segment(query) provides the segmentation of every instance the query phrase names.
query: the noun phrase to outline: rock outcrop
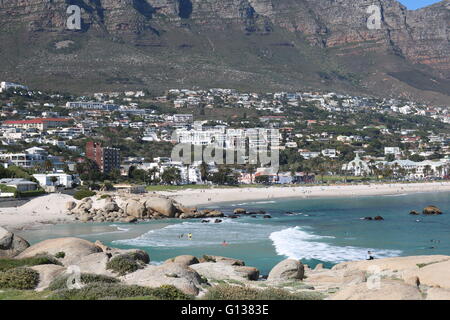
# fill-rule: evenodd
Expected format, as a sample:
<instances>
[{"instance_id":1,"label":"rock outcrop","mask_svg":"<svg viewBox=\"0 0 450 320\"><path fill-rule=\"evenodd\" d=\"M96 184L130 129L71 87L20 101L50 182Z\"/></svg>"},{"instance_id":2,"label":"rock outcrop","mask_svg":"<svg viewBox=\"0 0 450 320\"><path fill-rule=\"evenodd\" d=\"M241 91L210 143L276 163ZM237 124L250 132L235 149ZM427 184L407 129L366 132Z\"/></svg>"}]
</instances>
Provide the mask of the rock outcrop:
<instances>
[{"instance_id":1,"label":"rock outcrop","mask_svg":"<svg viewBox=\"0 0 450 320\"><path fill-rule=\"evenodd\" d=\"M135 198L107 197L106 199L100 198L87 198L77 204L72 201L67 203L67 213L74 216L75 220L82 222L113 222L134 223L143 220L171 218L189 219L206 218L217 218L225 216L222 212L217 210L198 210L195 208L186 208L170 198L161 196L144 196Z\"/></svg>"},{"instance_id":2,"label":"rock outcrop","mask_svg":"<svg viewBox=\"0 0 450 320\"><path fill-rule=\"evenodd\" d=\"M249 267L237 265L233 265L225 262L205 262L197 264L191 265L190 267L202 276L210 280L225 280L230 279L240 281L252 280L253 281L258 280L259 276L259 270L253 267Z\"/></svg>"},{"instance_id":3,"label":"rock outcrop","mask_svg":"<svg viewBox=\"0 0 450 320\"><path fill-rule=\"evenodd\" d=\"M331 269L307 270L304 283L326 292L335 291L330 295L330 299L341 300L421 300L437 300L449 297L450 287L449 275L450 265L450 256L418 256L389 258L366 261L358 261L341 263L336 265Z\"/></svg>"},{"instance_id":4,"label":"rock outcrop","mask_svg":"<svg viewBox=\"0 0 450 320\"><path fill-rule=\"evenodd\" d=\"M132 285L137 285L151 287L159 287L163 285L173 285L185 293L195 296L199 294L202 284L202 280L198 273L192 269L176 263L170 263L157 266L147 266L146 268L122 277L121 279L124 283Z\"/></svg>"},{"instance_id":5,"label":"rock outcrop","mask_svg":"<svg viewBox=\"0 0 450 320\"><path fill-rule=\"evenodd\" d=\"M41 254L46 254L55 255L58 253L63 252L65 256L61 260L65 266L69 266L73 264L78 264L82 258L92 254L102 252L101 248L100 248L93 243L89 241L77 238L60 238L56 239L51 239L40 242L31 246L18 255L17 258L29 258Z\"/></svg>"},{"instance_id":6,"label":"rock outcrop","mask_svg":"<svg viewBox=\"0 0 450 320\"><path fill-rule=\"evenodd\" d=\"M422 296L421 293L417 287L408 285L395 280L386 280L372 286L365 283L350 285L345 287L337 293L331 296L329 300L421 300Z\"/></svg>"},{"instance_id":7,"label":"rock outcrop","mask_svg":"<svg viewBox=\"0 0 450 320\"><path fill-rule=\"evenodd\" d=\"M304 278L304 274L305 270L304 265L300 261L292 259L288 259L281 262L274 267L270 272L268 278L269 281L277 280L278 281L301 280Z\"/></svg>"},{"instance_id":8,"label":"rock outcrop","mask_svg":"<svg viewBox=\"0 0 450 320\"><path fill-rule=\"evenodd\" d=\"M428 215L440 215L444 213L437 207L435 206L429 206L423 209L423 214Z\"/></svg>"},{"instance_id":9,"label":"rock outcrop","mask_svg":"<svg viewBox=\"0 0 450 320\"><path fill-rule=\"evenodd\" d=\"M11 258L16 256L29 247L30 245L26 240L16 235L1 227L0 228L0 258Z\"/></svg>"},{"instance_id":10,"label":"rock outcrop","mask_svg":"<svg viewBox=\"0 0 450 320\"><path fill-rule=\"evenodd\" d=\"M51 282L66 271L66 268L61 266L55 265L51 264L53 265L40 265L31 267L31 268L39 273L39 283L35 290L38 291L42 291L46 289L47 289Z\"/></svg>"},{"instance_id":11,"label":"rock outcrop","mask_svg":"<svg viewBox=\"0 0 450 320\"><path fill-rule=\"evenodd\" d=\"M195 256L187 255L181 255L183 256L178 256L174 258L166 260L165 263L176 263L186 267L190 266L194 264L198 264L199 262L199 261Z\"/></svg>"}]
</instances>

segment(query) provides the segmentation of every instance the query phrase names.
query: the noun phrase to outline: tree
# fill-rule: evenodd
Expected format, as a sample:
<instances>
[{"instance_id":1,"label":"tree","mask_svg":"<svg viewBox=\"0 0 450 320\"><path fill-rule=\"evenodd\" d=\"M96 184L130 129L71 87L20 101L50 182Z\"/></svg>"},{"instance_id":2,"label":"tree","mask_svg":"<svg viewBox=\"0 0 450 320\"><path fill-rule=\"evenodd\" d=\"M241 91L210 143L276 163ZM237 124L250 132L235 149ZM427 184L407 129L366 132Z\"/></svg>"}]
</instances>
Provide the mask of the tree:
<instances>
[{"instance_id":1,"label":"tree","mask_svg":"<svg viewBox=\"0 0 450 320\"><path fill-rule=\"evenodd\" d=\"M44 168L46 172L48 172L52 171L53 167L53 165L51 161L50 160L46 160L44 163Z\"/></svg>"},{"instance_id":2,"label":"tree","mask_svg":"<svg viewBox=\"0 0 450 320\"><path fill-rule=\"evenodd\" d=\"M156 178L157 173L159 173L159 169L156 167L152 167L152 168L148 170L149 179L152 184L156 182L157 179Z\"/></svg>"},{"instance_id":3,"label":"tree","mask_svg":"<svg viewBox=\"0 0 450 320\"><path fill-rule=\"evenodd\" d=\"M181 182L182 180L181 176L180 171L178 168L174 167L169 167L171 168L166 168L161 176L162 181L166 184L172 185L173 184L177 184Z\"/></svg>"},{"instance_id":4,"label":"tree","mask_svg":"<svg viewBox=\"0 0 450 320\"><path fill-rule=\"evenodd\" d=\"M414 154L410 156L409 159L410 160L416 162L421 162L425 160L425 158L417 154Z\"/></svg>"},{"instance_id":5,"label":"tree","mask_svg":"<svg viewBox=\"0 0 450 320\"><path fill-rule=\"evenodd\" d=\"M395 160L395 156L392 154L388 154L387 156L386 154L385 160L388 162L393 162Z\"/></svg>"},{"instance_id":6,"label":"tree","mask_svg":"<svg viewBox=\"0 0 450 320\"><path fill-rule=\"evenodd\" d=\"M101 180L102 176L103 176L97 164L97 163L90 159L86 159L84 162L76 164L76 172L81 176L79 177L83 180L94 181Z\"/></svg>"},{"instance_id":7,"label":"tree","mask_svg":"<svg viewBox=\"0 0 450 320\"><path fill-rule=\"evenodd\" d=\"M218 172L213 174L211 178L211 180L214 184L221 185L236 185L238 182L237 176L233 174L231 169L223 167L224 168L219 168Z\"/></svg>"},{"instance_id":8,"label":"tree","mask_svg":"<svg viewBox=\"0 0 450 320\"><path fill-rule=\"evenodd\" d=\"M209 176L209 167L203 160L200 166L200 169L201 179L203 182L207 181Z\"/></svg>"},{"instance_id":9,"label":"tree","mask_svg":"<svg viewBox=\"0 0 450 320\"><path fill-rule=\"evenodd\" d=\"M253 175L256 171L255 166L253 165L248 165L247 167L247 171L250 175L250 183L253 184Z\"/></svg>"},{"instance_id":10,"label":"tree","mask_svg":"<svg viewBox=\"0 0 450 320\"><path fill-rule=\"evenodd\" d=\"M425 177L426 177L430 176L433 172L433 170L431 166L430 165L426 165L423 170L424 176Z\"/></svg>"},{"instance_id":11,"label":"tree","mask_svg":"<svg viewBox=\"0 0 450 320\"><path fill-rule=\"evenodd\" d=\"M267 175L260 175L255 178L255 182L259 184L269 184L269 176Z\"/></svg>"},{"instance_id":12,"label":"tree","mask_svg":"<svg viewBox=\"0 0 450 320\"><path fill-rule=\"evenodd\" d=\"M53 187L55 184L58 180L59 179L55 176L52 176L50 179L52 183Z\"/></svg>"}]
</instances>

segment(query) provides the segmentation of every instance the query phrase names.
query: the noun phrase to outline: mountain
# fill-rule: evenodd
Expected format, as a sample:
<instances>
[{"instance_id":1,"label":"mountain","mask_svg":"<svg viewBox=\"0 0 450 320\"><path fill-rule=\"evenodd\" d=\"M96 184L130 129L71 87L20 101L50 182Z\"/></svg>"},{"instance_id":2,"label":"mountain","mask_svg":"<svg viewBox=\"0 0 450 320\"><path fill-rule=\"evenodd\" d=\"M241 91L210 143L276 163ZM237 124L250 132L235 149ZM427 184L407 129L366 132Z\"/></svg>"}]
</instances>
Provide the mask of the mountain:
<instances>
[{"instance_id":1,"label":"mountain","mask_svg":"<svg viewBox=\"0 0 450 320\"><path fill-rule=\"evenodd\" d=\"M266 91L316 88L389 97L401 97L445 105L450 101L450 1L446 0L419 10L411 11L395 0L0 0L0 79L23 82L32 87L86 92L130 88L149 88L155 92L173 87L228 87ZM66 28L67 9L69 5L77 5L82 8L82 29L73 31ZM368 9L372 5L378 5L381 13L381 28L373 31L367 27Z\"/></svg>"}]
</instances>

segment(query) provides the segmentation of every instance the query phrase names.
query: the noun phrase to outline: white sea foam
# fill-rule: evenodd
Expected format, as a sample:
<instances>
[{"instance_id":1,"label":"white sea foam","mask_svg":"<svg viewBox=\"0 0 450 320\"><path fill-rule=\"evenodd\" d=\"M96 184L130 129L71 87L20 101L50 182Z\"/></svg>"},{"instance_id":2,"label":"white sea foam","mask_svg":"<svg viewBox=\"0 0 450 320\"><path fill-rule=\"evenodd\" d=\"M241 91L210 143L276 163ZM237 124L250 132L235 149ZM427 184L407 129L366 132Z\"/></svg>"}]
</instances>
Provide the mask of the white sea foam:
<instances>
[{"instance_id":1,"label":"white sea foam","mask_svg":"<svg viewBox=\"0 0 450 320\"><path fill-rule=\"evenodd\" d=\"M117 228L118 231L126 232L130 230L130 228L125 228L115 224L113 224L109 226Z\"/></svg>"},{"instance_id":2,"label":"white sea foam","mask_svg":"<svg viewBox=\"0 0 450 320\"><path fill-rule=\"evenodd\" d=\"M283 256L294 259L303 259L308 260L313 259L335 263L347 261L361 260L365 259L367 252L372 251L377 258L391 257L400 255L402 251L394 250L384 250L369 248L364 248L349 246L335 246L322 241L328 237L319 236L306 232L297 226L279 231L273 232L270 236L277 253Z\"/></svg>"},{"instance_id":3,"label":"white sea foam","mask_svg":"<svg viewBox=\"0 0 450 320\"><path fill-rule=\"evenodd\" d=\"M143 247L169 247L173 248L182 247L192 247L219 246L224 240L230 243L252 243L266 241L272 232L281 229L268 224L264 224L240 222L230 219L224 219L222 223L183 222L167 226L161 229L151 230L137 238L124 240L117 240L112 243ZM192 238L190 241L186 235L192 233ZM213 222L216 219L208 219Z\"/></svg>"},{"instance_id":4,"label":"white sea foam","mask_svg":"<svg viewBox=\"0 0 450 320\"><path fill-rule=\"evenodd\" d=\"M95 233L83 234L77 236L81 237L86 236L92 237L90 236L100 236L114 234L121 233L125 233L129 231L131 229L129 228L124 228L114 224L108 226L116 228L116 230L103 232Z\"/></svg>"},{"instance_id":5,"label":"white sea foam","mask_svg":"<svg viewBox=\"0 0 450 320\"><path fill-rule=\"evenodd\" d=\"M230 205L233 207L243 206L247 206L263 204L273 204L278 202L272 200L270 201L259 201L251 202L247 202L236 204Z\"/></svg>"}]
</instances>

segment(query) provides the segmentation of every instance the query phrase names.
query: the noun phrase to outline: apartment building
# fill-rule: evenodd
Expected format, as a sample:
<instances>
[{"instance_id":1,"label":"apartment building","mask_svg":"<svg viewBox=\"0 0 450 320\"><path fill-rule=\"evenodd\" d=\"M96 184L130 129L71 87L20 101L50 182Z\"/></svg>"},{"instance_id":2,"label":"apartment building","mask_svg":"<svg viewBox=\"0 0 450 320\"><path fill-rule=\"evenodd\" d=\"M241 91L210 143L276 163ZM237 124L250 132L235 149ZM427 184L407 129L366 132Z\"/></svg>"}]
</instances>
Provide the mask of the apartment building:
<instances>
[{"instance_id":1,"label":"apartment building","mask_svg":"<svg viewBox=\"0 0 450 320\"><path fill-rule=\"evenodd\" d=\"M99 143L94 142L90 140L86 145L86 157L94 161L98 166L100 170L104 173L108 173L115 169L120 169L120 150L116 148L104 147Z\"/></svg>"}]
</instances>

